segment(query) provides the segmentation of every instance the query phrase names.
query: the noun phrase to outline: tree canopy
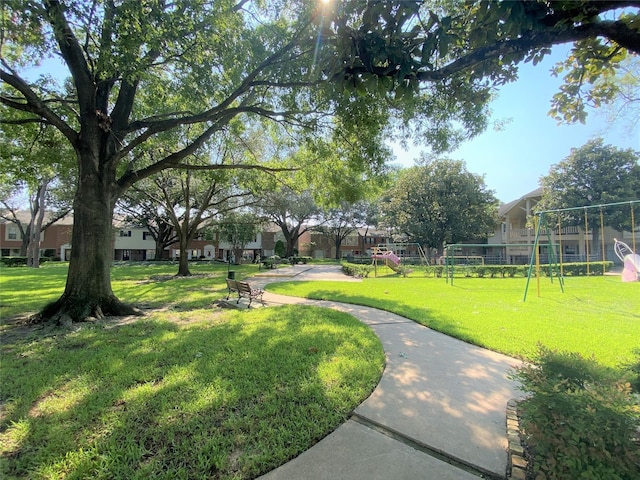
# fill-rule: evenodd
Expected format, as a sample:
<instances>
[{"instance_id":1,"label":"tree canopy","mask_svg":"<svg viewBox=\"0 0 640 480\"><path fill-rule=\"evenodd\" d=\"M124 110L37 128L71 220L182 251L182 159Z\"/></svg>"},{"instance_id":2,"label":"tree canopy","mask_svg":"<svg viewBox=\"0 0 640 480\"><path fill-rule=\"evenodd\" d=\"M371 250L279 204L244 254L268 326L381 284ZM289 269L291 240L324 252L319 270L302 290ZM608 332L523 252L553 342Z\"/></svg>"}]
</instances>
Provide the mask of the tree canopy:
<instances>
[{"instance_id":1,"label":"tree canopy","mask_svg":"<svg viewBox=\"0 0 640 480\"><path fill-rule=\"evenodd\" d=\"M17 225L22 237L21 255L27 255L27 265L36 269L39 265L41 232L70 213L76 179L71 149L68 144L61 143L60 132L53 127L45 124L20 124L2 123L0 127L0 169L3 173L0 183L0 217ZM28 200L29 221L21 213L25 211L25 200ZM8 112L14 119L17 112Z\"/></svg>"},{"instance_id":2,"label":"tree canopy","mask_svg":"<svg viewBox=\"0 0 640 480\"><path fill-rule=\"evenodd\" d=\"M259 202L259 209L263 216L277 225L282 231L285 241L285 256L290 257L294 255L295 247L300 236L310 228L310 223L318 218L321 211L310 192L297 192L286 186L270 192L265 192Z\"/></svg>"},{"instance_id":3,"label":"tree canopy","mask_svg":"<svg viewBox=\"0 0 640 480\"><path fill-rule=\"evenodd\" d=\"M333 243L335 250L335 259L339 260L341 257L341 247L344 240L353 233L358 231L358 228L366 227L369 219L370 207L370 203L363 201L352 203L343 200L339 206L332 208L325 209L321 215L321 223L313 229L322 233Z\"/></svg>"},{"instance_id":4,"label":"tree canopy","mask_svg":"<svg viewBox=\"0 0 640 480\"><path fill-rule=\"evenodd\" d=\"M385 224L412 241L420 243L441 252L445 244L457 243L472 240L480 241L486 239L496 229L498 202L492 191L487 189L481 176L467 171L465 164L461 161L443 159L430 161L423 165L414 167L402 172L386 198L381 204Z\"/></svg>"},{"instance_id":5,"label":"tree canopy","mask_svg":"<svg viewBox=\"0 0 640 480\"><path fill-rule=\"evenodd\" d=\"M552 166L548 174L540 178L543 189L542 199L535 207L539 210L565 209L586 206L594 206L640 199L640 154L630 149L620 149L611 145L605 145L602 139L595 139L578 148L574 148L564 160ZM612 207L604 210L604 224L619 230L631 228L629 210L621 207ZM562 222L566 224L583 224L585 211L564 212ZM590 209L588 213L588 223L593 226L599 224L600 209Z\"/></svg>"}]
</instances>

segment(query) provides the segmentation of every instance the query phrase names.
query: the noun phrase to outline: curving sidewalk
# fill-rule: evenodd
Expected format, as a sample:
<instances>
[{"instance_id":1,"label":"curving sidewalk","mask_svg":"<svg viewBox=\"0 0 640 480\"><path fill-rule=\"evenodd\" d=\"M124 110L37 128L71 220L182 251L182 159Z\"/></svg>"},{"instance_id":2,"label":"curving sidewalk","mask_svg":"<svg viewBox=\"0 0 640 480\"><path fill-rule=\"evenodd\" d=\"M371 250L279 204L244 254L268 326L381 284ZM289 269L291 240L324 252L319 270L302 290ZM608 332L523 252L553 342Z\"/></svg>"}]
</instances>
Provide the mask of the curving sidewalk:
<instances>
[{"instance_id":1,"label":"curving sidewalk","mask_svg":"<svg viewBox=\"0 0 640 480\"><path fill-rule=\"evenodd\" d=\"M316 301L267 293L263 296L268 304L311 304L348 312L371 327L381 340L386 356L386 366L379 384L372 393L354 412L350 419L310 449L291 461L261 477L266 480L295 479L313 480L344 479L354 480L387 479L439 479L505 478L507 466L506 404L509 399L519 396L515 383L506 377L512 367L519 364L518 360L448 337L400 316L372 308L325 301ZM262 285L281 280L341 280L357 281L341 274L338 266L290 266L264 277L251 278L252 285Z\"/></svg>"}]
</instances>

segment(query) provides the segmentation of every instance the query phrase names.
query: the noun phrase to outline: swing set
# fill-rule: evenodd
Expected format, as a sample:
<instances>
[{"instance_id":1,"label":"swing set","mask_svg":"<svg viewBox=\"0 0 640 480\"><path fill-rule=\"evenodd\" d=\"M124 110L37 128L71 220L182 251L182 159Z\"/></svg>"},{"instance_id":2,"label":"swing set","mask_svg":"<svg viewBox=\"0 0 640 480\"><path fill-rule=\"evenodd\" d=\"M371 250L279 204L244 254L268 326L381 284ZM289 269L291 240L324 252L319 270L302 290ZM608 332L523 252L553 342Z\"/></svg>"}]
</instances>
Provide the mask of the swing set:
<instances>
[{"instance_id":1,"label":"swing set","mask_svg":"<svg viewBox=\"0 0 640 480\"><path fill-rule=\"evenodd\" d=\"M632 246L630 247L614 238L616 255L626 264L628 258L619 252L625 252L635 266L636 258L636 228L634 209L634 205L640 204L640 199L631 201L540 211L535 213L534 220L535 238L528 271L523 301L526 301L530 281L535 267L535 273L537 280L538 298L540 294L540 272L541 268L540 261L540 238L544 231L547 237L547 243L541 245L547 246L549 258L548 263L551 284L556 276L562 292L564 291L563 239L562 234L561 214L574 211L584 211L584 246L586 262L586 271L587 275L591 274L592 263L601 264L602 274L606 271L605 237L604 232L604 210L609 207L629 205L630 211ZM602 259L596 262L590 262L590 252L588 210L599 209L599 222L601 242L600 246ZM558 244L553 244L551 240L551 229L548 225L549 218L555 214L558 222L552 228L557 226L558 236ZM559 259L555 253L555 246L559 247Z\"/></svg>"}]
</instances>

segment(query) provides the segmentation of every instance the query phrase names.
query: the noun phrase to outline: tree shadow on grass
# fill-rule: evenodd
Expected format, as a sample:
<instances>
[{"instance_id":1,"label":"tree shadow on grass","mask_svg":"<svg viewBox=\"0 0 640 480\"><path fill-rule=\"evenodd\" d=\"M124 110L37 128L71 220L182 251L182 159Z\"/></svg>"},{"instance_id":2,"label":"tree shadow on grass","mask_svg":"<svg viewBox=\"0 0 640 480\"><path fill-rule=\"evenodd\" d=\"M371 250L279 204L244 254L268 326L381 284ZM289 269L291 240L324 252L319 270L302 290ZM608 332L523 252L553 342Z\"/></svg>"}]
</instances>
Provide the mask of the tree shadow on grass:
<instances>
[{"instance_id":1,"label":"tree shadow on grass","mask_svg":"<svg viewBox=\"0 0 640 480\"><path fill-rule=\"evenodd\" d=\"M30 342L3 346L3 415L0 428L2 451L2 473L10 477L40 477L64 474L72 478L251 478L272 469L297 455L334 429L375 386L382 368L383 358L376 338L355 320L338 313L310 307L285 307L249 312L229 312L216 324L202 323L183 328L168 322L145 320L108 330L89 325L75 332ZM378 358L366 358L354 363L352 358L377 352Z\"/></svg>"}]
</instances>

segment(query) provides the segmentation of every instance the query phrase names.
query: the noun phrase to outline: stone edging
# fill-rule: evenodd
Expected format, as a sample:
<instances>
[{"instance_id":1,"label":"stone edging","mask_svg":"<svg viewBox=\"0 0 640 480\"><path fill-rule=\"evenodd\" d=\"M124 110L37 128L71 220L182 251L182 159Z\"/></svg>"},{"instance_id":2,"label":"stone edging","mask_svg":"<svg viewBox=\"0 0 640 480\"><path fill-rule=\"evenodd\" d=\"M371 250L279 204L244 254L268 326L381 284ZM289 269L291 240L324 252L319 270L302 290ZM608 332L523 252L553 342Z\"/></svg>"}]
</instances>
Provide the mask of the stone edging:
<instances>
[{"instance_id":1,"label":"stone edging","mask_svg":"<svg viewBox=\"0 0 640 480\"><path fill-rule=\"evenodd\" d=\"M517 412L517 400L511 399L507 402L506 413L506 424L508 444L508 449L507 480L526 480L527 461L524 456L524 450L521 443L519 423Z\"/></svg>"}]
</instances>

